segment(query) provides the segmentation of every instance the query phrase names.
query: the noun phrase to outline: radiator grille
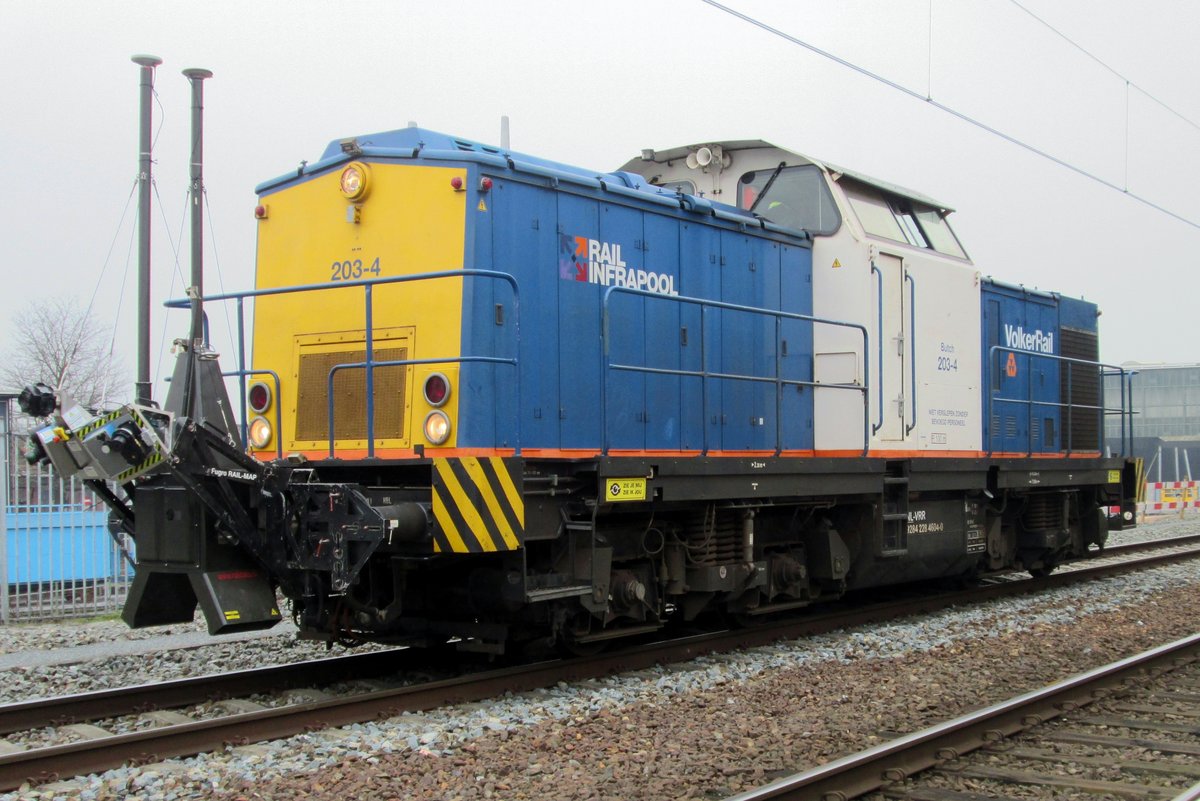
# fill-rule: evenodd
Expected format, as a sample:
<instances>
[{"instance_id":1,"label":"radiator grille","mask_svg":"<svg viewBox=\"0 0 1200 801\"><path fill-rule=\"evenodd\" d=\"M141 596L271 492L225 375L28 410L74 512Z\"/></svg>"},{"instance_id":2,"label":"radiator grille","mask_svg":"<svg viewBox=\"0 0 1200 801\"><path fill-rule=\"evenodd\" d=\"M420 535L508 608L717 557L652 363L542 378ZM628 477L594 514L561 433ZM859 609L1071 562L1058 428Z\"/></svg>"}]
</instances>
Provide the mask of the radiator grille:
<instances>
[{"instance_id":1,"label":"radiator grille","mask_svg":"<svg viewBox=\"0 0 1200 801\"><path fill-rule=\"evenodd\" d=\"M1100 370L1096 367L1064 362L1060 370L1060 395L1067 404L1097 407L1100 403ZM1063 449L1095 451L1099 449L1099 413L1094 409L1073 408L1070 413L1070 423L1066 421L1067 409L1063 410L1063 426L1065 435L1062 444ZM1063 357L1093 361L1098 360L1098 342L1096 333L1063 327L1060 334ZM1070 377L1070 391L1068 395L1068 373Z\"/></svg>"},{"instance_id":2,"label":"radiator grille","mask_svg":"<svg viewBox=\"0 0 1200 801\"><path fill-rule=\"evenodd\" d=\"M1023 526L1026 530L1044 530L1061 529L1067 527L1065 495L1060 493L1037 493L1029 496L1021 518Z\"/></svg>"},{"instance_id":3,"label":"radiator grille","mask_svg":"<svg viewBox=\"0 0 1200 801\"><path fill-rule=\"evenodd\" d=\"M710 509L691 516L683 535L683 541L687 549L688 562L709 565L737 561L741 558L743 537L741 521L731 512Z\"/></svg>"},{"instance_id":4,"label":"radiator grille","mask_svg":"<svg viewBox=\"0 0 1200 801\"><path fill-rule=\"evenodd\" d=\"M362 362L366 352L360 348L352 350L301 354L299 362L299 381L296 438L300 440L327 440L329 436L328 425L328 373L337 364ZM334 434L338 440L366 439L366 379L365 368L340 369L334 377ZM405 383L406 365L374 368L375 439L402 439L404 435ZM392 361L408 359L406 347L376 349L373 356L375 361Z\"/></svg>"}]
</instances>

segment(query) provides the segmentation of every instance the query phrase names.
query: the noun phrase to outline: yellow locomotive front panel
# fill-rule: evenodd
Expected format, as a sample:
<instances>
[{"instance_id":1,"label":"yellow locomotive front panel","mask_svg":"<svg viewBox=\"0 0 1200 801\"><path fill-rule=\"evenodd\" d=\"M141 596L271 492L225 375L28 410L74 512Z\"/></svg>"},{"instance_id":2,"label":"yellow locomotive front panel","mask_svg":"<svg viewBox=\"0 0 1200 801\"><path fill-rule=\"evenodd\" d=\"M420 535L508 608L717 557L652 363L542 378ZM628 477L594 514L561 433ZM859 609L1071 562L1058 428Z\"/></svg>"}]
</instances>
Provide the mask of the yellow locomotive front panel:
<instances>
[{"instance_id":1,"label":"yellow locomotive front panel","mask_svg":"<svg viewBox=\"0 0 1200 801\"><path fill-rule=\"evenodd\" d=\"M257 373L250 378L272 389L251 397L252 413L261 416L251 424L251 445L262 458L299 453L312 458L329 457L329 375L336 365L363 364L369 327L374 362L455 359L461 354L462 276L364 286L361 282L463 269L466 216L465 169L390 162L355 161L266 189L260 198L256 290L303 286L308 289L256 298L252 362L257 370L274 370L280 379L277 398L270 373ZM438 407L447 421L456 420L456 394L431 402L421 390L428 375L442 373L451 387L457 385L457 363L375 366L373 376L375 456L410 456L416 443L453 449L457 432L448 424L444 441L431 444L421 431L422 422ZM366 371L362 366L340 368L333 372L334 456L359 459L368 452ZM368 292L371 299L370 322L367 309ZM271 404L280 404L278 419Z\"/></svg>"}]
</instances>

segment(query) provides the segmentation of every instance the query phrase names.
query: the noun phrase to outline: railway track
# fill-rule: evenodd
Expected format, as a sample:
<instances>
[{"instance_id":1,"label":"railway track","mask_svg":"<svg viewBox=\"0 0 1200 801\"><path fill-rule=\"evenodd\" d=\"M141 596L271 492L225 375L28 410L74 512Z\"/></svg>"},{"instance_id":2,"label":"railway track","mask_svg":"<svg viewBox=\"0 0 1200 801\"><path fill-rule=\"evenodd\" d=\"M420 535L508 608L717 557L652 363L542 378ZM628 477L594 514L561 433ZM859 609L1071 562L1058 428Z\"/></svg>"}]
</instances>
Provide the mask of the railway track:
<instances>
[{"instance_id":1,"label":"railway track","mask_svg":"<svg viewBox=\"0 0 1200 801\"><path fill-rule=\"evenodd\" d=\"M1023 594L1198 557L1200 545L1200 535L1111 548L1106 557L1151 550L1151 555L1083 566L1041 578L998 582L962 591L850 606L782 622L632 646L597 657L563 660L476 672L452 678L337 697L318 698L261 709L238 705L241 711L218 718L187 720L175 715L160 719L165 725L116 735L89 724L96 721L155 710L177 709L202 702L291 687L305 687L387 674L430 664L428 653L398 650L348 656L223 675L173 681L0 706L0 733L10 734L48 725L74 725L85 740L0 754L0 791L103 770L129 763L147 763L316 730L436 708L447 704L482 700L504 692L518 692L691 658L705 654L740 649L966 604Z\"/></svg>"},{"instance_id":2,"label":"railway track","mask_svg":"<svg viewBox=\"0 0 1200 801\"><path fill-rule=\"evenodd\" d=\"M810 801L814 799L902 799L906 801L975 801L1028 795L1030 787L1050 788L1053 794L1079 793L1131 799L1192 801L1200 795L1200 634L1177 641L891 741L736 796L727 801Z\"/></svg>"}]
</instances>

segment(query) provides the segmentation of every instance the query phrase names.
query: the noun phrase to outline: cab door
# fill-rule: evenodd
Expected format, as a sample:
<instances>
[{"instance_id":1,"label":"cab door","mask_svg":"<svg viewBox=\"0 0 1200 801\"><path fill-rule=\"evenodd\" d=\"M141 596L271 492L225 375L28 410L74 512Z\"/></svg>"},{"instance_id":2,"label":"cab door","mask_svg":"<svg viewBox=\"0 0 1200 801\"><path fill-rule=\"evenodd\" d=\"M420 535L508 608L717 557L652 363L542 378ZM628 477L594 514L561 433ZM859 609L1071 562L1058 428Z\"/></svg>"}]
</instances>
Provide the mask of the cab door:
<instances>
[{"instance_id":1,"label":"cab door","mask_svg":"<svg viewBox=\"0 0 1200 801\"><path fill-rule=\"evenodd\" d=\"M907 407L906 377L908 373L908 310L904 282L904 263L901 257L886 253L878 253L873 263L879 274L879 322L880 380L875 399L882 410L875 424L880 426L877 434L883 441L902 441L905 437L905 422L909 411Z\"/></svg>"}]
</instances>

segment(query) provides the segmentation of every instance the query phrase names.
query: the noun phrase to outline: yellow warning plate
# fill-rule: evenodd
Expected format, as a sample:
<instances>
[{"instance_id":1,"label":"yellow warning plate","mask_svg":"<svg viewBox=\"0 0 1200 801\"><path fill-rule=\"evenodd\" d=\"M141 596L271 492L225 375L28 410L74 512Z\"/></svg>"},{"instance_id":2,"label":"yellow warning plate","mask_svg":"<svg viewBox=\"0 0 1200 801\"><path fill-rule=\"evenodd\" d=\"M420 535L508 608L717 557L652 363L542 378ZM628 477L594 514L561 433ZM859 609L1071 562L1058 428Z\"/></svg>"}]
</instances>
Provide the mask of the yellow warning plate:
<instances>
[{"instance_id":1,"label":"yellow warning plate","mask_svg":"<svg viewBox=\"0 0 1200 801\"><path fill-rule=\"evenodd\" d=\"M614 478L605 480L605 499L609 502L641 501L647 499L647 479L643 477L637 478Z\"/></svg>"},{"instance_id":2,"label":"yellow warning plate","mask_svg":"<svg viewBox=\"0 0 1200 801\"><path fill-rule=\"evenodd\" d=\"M1108 473L1107 483L1120 483L1121 479L1121 474L1119 470L1109 470Z\"/></svg>"}]
</instances>

